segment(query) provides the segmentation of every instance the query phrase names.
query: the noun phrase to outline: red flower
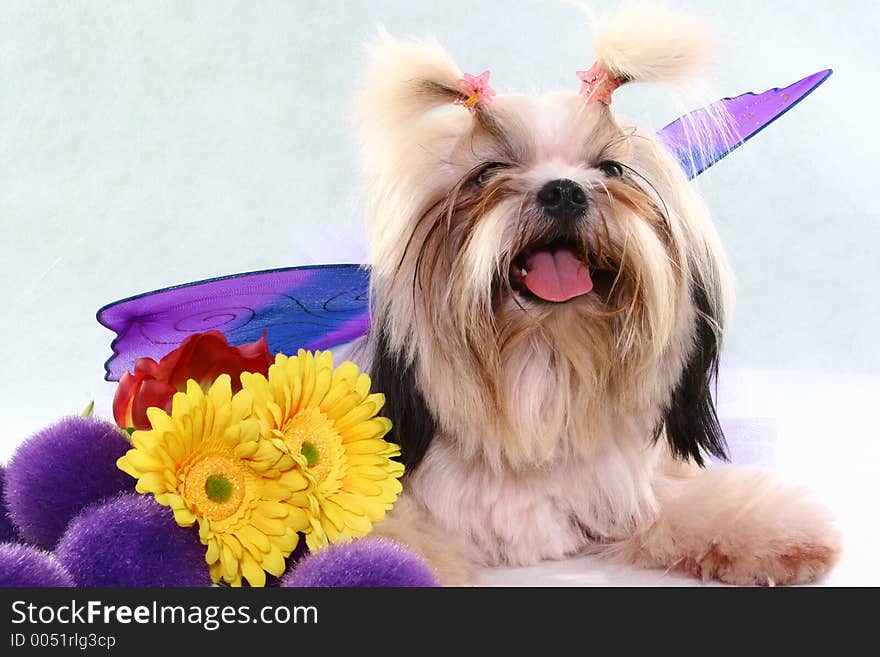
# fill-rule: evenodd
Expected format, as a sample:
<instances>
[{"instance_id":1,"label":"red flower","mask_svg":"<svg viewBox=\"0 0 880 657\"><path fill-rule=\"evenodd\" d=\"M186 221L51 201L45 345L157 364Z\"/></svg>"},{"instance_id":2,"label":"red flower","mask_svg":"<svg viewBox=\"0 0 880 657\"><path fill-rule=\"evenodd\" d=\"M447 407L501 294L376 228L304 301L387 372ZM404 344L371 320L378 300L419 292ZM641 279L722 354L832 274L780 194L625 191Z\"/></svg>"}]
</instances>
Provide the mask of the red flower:
<instances>
[{"instance_id":1,"label":"red flower","mask_svg":"<svg viewBox=\"0 0 880 657\"><path fill-rule=\"evenodd\" d=\"M121 379L114 398L113 407L114 417L120 428L151 429L146 413L148 407L158 407L170 413L173 395L179 391L185 391L187 380L195 379L205 391L218 376L225 373L232 377L233 393L241 389L239 375L243 372L256 372L267 375L274 358L269 351L265 336L254 342L234 347L229 345L224 335L217 331L207 331L187 338L174 350L166 355L157 363L153 358L142 358L136 361L133 373L125 373Z\"/></svg>"}]
</instances>

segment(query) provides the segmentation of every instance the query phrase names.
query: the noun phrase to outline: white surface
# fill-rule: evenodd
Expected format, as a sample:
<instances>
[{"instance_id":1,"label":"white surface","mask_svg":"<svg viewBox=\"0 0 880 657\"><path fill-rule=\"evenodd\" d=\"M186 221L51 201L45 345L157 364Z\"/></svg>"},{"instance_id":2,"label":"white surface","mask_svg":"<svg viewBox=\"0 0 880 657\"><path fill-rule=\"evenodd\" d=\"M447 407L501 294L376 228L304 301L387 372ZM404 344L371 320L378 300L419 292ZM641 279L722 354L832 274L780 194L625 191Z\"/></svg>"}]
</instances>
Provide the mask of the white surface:
<instances>
[{"instance_id":1,"label":"white surface","mask_svg":"<svg viewBox=\"0 0 880 657\"><path fill-rule=\"evenodd\" d=\"M852 377L736 368L722 371L719 411L730 440L735 463L757 463L774 472L784 481L803 486L833 510L844 533L845 551L840 564L820 584L847 586L880 585L880 514L877 510L880 468L880 435L874 423L875 406L880 396L880 377ZM598 585L643 586L674 586L699 585L698 581L675 572L635 569L607 563L590 555L528 568L488 569L483 575L483 583L495 585L547 586L591 586ZM759 430L751 433L743 431L743 425L759 426Z\"/></svg>"},{"instance_id":2,"label":"white surface","mask_svg":"<svg viewBox=\"0 0 880 657\"><path fill-rule=\"evenodd\" d=\"M364 42L382 22L395 34L437 35L466 71L478 72L491 66L498 91L542 91L579 85L573 72L592 63L589 34L575 9L555 0L413 2L408 0L296 2L49 0L6 0L0 27L0 246L2 313L0 317L0 460L5 460L24 437L62 414L80 411L93 398L106 401L113 388L101 380L111 335L94 321L95 310L108 301L151 289L211 276L286 265L361 260L365 252L355 180L354 143L346 117ZM837 73L804 104L699 179L740 279L738 311L727 341L727 360L743 368L736 395L723 399L725 419L775 418L778 434L773 464L782 476L810 484L833 505L846 523L850 553L834 578L876 583L876 565L877 431L873 421L880 357L877 347L880 211L873 158L880 148L876 125L879 4L872 2L719 2L692 0L679 3L706 14L721 28L723 38L714 84L718 97L785 84L830 65ZM611 580L649 583L655 575L627 573L578 561L517 573L494 573L507 582L551 583ZM677 114L660 92L638 86L621 90L614 103L627 114L658 129Z\"/></svg>"},{"instance_id":3,"label":"white surface","mask_svg":"<svg viewBox=\"0 0 880 657\"><path fill-rule=\"evenodd\" d=\"M837 568L819 584L845 586L880 585L880 447L880 435L876 423L876 404L880 397L880 376L860 376L724 367L720 377L718 410L730 443L732 461L736 464L760 465L788 483L802 486L833 510L844 533L845 552ZM499 568L483 571L481 584L497 586L690 586L703 584L680 573L638 569L612 564L592 556L581 556L564 561L550 562L527 568ZM100 386L94 412L109 418L114 385L106 382Z\"/></svg>"}]
</instances>

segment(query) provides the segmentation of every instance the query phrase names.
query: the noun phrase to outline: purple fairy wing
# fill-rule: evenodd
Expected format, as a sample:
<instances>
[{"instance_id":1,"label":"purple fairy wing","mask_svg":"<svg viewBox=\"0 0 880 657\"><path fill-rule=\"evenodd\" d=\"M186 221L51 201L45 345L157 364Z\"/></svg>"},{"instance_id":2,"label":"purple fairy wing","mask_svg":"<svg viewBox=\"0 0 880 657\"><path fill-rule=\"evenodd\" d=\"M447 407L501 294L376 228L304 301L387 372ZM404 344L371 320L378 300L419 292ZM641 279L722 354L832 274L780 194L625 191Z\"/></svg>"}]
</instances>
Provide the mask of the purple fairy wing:
<instances>
[{"instance_id":1,"label":"purple fairy wing","mask_svg":"<svg viewBox=\"0 0 880 657\"><path fill-rule=\"evenodd\" d=\"M151 357L158 360L176 347L190 335L213 329L223 332L230 344L237 345L258 340L266 330L269 348L274 353L295 353L297 349L325 349L348 342L367 333L369 326L369 270L362 265L345 264L286 268L248 273L206 280L146 293L106 305L97 312L97 320L118 335L111 345L114 354L105 364L106 380L115 381L132 368L139 357Z\"/></svg>"},{"instance_id":2,"label":"purple fairy wing","mask_svg":"<svg viewBox=\"0 0 880 657\"><path fill-rule=\"evenodd\" d=\"M832 73L831 69L818 72L784 88L775 88L760 94L748 93L732 98L726 98L708 107L686 114L659 131L658 137L677 157L690 178L695 177L724 157L796 105L827 79Z\"/></svg>"}]
</instances>

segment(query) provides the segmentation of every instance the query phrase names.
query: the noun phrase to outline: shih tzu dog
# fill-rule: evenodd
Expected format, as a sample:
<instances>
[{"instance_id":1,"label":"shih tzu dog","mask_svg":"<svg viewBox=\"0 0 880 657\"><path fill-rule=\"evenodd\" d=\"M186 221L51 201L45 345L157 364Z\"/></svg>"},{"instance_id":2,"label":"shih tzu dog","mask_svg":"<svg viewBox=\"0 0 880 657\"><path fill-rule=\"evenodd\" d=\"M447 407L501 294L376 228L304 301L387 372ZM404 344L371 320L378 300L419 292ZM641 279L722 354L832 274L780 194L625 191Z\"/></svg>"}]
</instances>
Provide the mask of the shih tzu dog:
<instances>
[{"instance_id":1,"label":"shih tzu dog","mask_svg":"<svg viewBox=\"0 0 880 657\"><path fill-rule=\"evenodd\" d=\"M625 10L595 25L596 66L581 75L583 88L540 96L494 95L486 75L465 77L434 42L399 41L385 35L373 47L357 105L363 135L372 263L373 330L354 353L372 372L376 388L384 391L408 472L402 497L388 519L376 528L423 554L447 584L470 583L479 565L524 565L590 551L641 566L674 569L735 584L789 584L813 581L836 563L842 544L829 513L798 490L781 485L762 472L741 466L706 467L708 455L724 456L725 444L710 394L732 294L727 262L706 208L679 163L651 133L621 122L610 109L611 92L624 81L672 82L699 72L707 60L708 37L698 20L656 9Z\"/></svg>"}]
</instances>

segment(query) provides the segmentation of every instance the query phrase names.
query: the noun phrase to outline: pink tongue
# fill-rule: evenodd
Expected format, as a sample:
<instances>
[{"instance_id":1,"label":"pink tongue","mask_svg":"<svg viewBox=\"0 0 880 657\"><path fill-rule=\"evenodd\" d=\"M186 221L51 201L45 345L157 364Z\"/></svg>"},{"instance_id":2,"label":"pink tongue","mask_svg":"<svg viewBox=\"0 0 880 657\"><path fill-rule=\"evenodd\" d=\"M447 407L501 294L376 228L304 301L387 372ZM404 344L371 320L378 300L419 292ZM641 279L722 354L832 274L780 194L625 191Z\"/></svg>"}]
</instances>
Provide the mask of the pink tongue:
<instances>
[{"instance_id":1,"label":"pink tongue","mask_svg":"<svg viewBox=\"0 0 880 657\"><path fill-rule=\"evenodd\" d=\"M568 249L564 248L556 250L540 250L530 253L525 259L527 274L523 280L524 285L534 294L545 301L562 302L592 291L593 285L587 266Z\"/></svg>"}]
</instances>

